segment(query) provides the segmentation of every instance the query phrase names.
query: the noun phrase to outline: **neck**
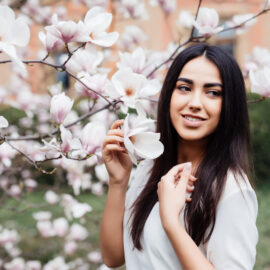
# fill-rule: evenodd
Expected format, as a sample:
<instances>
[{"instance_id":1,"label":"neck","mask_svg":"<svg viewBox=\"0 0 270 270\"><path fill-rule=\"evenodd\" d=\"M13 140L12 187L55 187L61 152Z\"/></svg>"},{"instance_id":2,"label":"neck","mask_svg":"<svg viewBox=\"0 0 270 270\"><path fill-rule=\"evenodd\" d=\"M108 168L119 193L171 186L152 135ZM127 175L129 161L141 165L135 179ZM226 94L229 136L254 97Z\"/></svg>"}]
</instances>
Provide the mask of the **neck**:
<instances>
[{"instance_id":1,"label":"neck","mask_svg":"<svg viewBox=\"0 0 270 270\"><path fill-rule=\"evenodd\" d=\"M206 144L206 141L189 141L179 140L178 147L178 163L192 162L192 174L194 175L196 172L204 156Z\"/></svg>"}]
</instances>

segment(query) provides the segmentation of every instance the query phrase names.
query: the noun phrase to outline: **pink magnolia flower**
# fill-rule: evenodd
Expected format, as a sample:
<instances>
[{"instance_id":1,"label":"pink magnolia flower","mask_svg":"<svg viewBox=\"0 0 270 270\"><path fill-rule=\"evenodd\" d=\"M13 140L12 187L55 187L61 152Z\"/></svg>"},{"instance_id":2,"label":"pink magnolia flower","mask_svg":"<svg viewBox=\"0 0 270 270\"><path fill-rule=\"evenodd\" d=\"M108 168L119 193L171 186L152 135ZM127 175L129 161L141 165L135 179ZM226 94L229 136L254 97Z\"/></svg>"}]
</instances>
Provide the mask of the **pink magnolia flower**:
<instances>
[{"instance_id":1,"label":"pink magnolia flower","mask_svg":"<svg viewBox=\"0 0 270 270\"><path fill-rule=\"evenodd\" d=\"M123 14L124 18L128 18L139 19L144 20L142 19L147 19L148 17L147 9L145 8L145 4L143 1L137 0L121 0L121 2L119 2L117 8L119 11L119 12Z\"/></svg>"},{"instance_id":2,"label":"pink magnolia flower","mask_svg":"<svg viewBox=\"0 0 270 270\"><path fill-rule=\"evenodd\" d=\"M109 47L113 45L115 43L119 36L120 35L116 32L107 33L106 31L110 24L111 24L112 18L112 14L106 12L103 8L96 6L89 10L86 15L84 19L85 33L88 37L87 41L100 46Z\"/></svg>"},{"instance_id":3,"label":"pink magnolia flower","mask_svg":"<svg viewBox=\"0 0 270 270\"><path fill-rule=\"evenodd\" d=\"M83 151L87 154L94 154L96 151L101 149L103 142L104 139L106 135L106 129L104 124L99 122L94 121L89 123L83 128L80 138L81 142Z\"/></svg>"},{"instance_id":4,"label":"pink magnolia flower","mask_svg":"<svg viewBox=\"0 0 270 270\"><path fill-rule=\"evenodd\" d=\"M66 93L62 93L60 94L52 96L50 108L50 113L53 119L57 124L61 124L63 122L67 115L70 111L73 105L73 100L72 100L64 94Z\"/></svg>"},{"instance_id":5,"label":"pink magnolia flower","mask_svg":"<svg viewBox=\"0 0 270 270\"><path fill-rule=\"evenodd\" d=\"M199 9L198 15L196 21L194 21L194 25L197 29L200 35L206 36L206 37L210 36L219 32L224 28L222 27L218 27L219 20L219 16L215 9L211 8L203 7Z\"/></svg>"},{"instance_id":6,"label":"pink magnolia flower","mask_svg":"<svg viewBox=\"0 0 270 270\"><path fill-rule=\"evenodd\" d=\"M42 237L46 238L50 237L55 236L55 232L51 221L47 220L43 221L38 221L37 224L37 228L40 233L42 236Z\"/></svg>"},{"instance_id":7,"label":"pink magnolia flower","mask_svg":"<svg viewBox=\"0 0 270 270\"><path fill-rule=\"evenodd\" d=\"M58 21L58 16L55 14L52 19L53 24L45 27L45 30L53 36L58 39L65 43L76 42L86 42L87 38L84 33L84 25L82 21L80 21L76 23L72 21Z\"/></svg>"},{"instance_id":8,"label":"pink magnolia flower","mask_svg":"<svg viewBox=\"0 0 270 270\"><path fill-rule=\"evenodd\" d=\"M251 84L251 92L256 93L264 97L270 97L270 67L266 66L265 67L254 72L252 71L250 71L249 76Z\"/></svg>"},{"instance_id":9,"label":"pink magnolia flower","mask_svg":"<svg viewBox=\"0 0 270 270\"><path fill-rule=\"evenodd\" d=\"M25 186L27 190L27 191L31 192L36 188L38 184L37 183L34 179L28 178L25 180L24 181Z\"/></svg>"},{"instance_id":10,"label":"pink magnolia flower","mask_svg":"<svg viewBox=\"0 0 270 270\"><path fill-rule=\"evenodd\" d=\"M177 22L177 26L181 27L184 26L184 27L189 29L192 28L194 20L194 16L188 11L184 10L180 12L178 18Z\"/></svg>"},{"instance_id":11,"label":"pink magnolia flower","mask_svg":"<svg viewBox=\"0 0 270 270\"><path fill-rule=\"evenodd\" d=\"M54 35L53 35L49 32L48 31L45 35L43 31L39 32L39 38L43 44L46 49L48 53L52 53L54 51L58 48L64 45L64 43L62 39L60 39Z\"/></svg>"},{"instance_id":12,"label":"pink magnolia flower","mask_svg":"<svg viewBox=\"0 0 270 270\"><path fill-rule=\"evenodd\" d=\"M94 263L101 263L102 261L102 257L100 252L98 251L93 251L89 253L88 254L87 256L89 260L90 261Z\"/></svg>"}]
</instances>

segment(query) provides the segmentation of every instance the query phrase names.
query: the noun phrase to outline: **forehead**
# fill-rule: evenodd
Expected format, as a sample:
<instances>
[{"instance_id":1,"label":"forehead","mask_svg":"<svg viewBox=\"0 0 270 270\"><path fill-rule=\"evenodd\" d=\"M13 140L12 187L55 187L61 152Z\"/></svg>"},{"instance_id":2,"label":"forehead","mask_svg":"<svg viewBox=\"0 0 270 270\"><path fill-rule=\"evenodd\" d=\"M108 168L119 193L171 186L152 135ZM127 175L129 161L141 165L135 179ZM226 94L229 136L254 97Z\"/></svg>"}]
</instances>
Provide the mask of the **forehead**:
<instances>
[{"instance_id":1,"label":"forehead","mask_svg":"<svg viewBox=\"0 0 270 270\"><path fill-rule=\"evenodd\" d=\"M219 70L216 65L205 57L204 56L200 56L200 57L195 58L185 64L181 71L179 75L179 79L181 77L189 79L195 82L219 83L223 83L222 82Z\"/></svg>"}]
</instances>

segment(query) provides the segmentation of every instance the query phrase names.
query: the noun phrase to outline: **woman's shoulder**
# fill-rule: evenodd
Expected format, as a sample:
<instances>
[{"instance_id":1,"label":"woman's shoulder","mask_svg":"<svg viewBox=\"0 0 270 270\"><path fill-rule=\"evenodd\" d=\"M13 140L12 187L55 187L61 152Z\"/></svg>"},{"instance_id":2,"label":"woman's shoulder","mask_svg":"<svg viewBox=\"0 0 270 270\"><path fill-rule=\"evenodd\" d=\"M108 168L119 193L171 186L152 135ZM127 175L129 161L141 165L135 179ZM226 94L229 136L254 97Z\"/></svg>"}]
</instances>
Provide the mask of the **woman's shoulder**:
<instances>
[{"instance_id":1,"label":"woman's shoulder","mask_svg":"<svg viewBox=\"0 0 270 270\"><path fill-rule=\"evenodd\" d=\"M247 197L247 195L255 200L256 200L256 194L253 188L250 183L248 176L243 172L236 172L232 170L228 170L227 177L223 192L220 199L220 203L225 201L229 198L234 195L240 195L244 197Z\"/></svg>"}]
</instances>

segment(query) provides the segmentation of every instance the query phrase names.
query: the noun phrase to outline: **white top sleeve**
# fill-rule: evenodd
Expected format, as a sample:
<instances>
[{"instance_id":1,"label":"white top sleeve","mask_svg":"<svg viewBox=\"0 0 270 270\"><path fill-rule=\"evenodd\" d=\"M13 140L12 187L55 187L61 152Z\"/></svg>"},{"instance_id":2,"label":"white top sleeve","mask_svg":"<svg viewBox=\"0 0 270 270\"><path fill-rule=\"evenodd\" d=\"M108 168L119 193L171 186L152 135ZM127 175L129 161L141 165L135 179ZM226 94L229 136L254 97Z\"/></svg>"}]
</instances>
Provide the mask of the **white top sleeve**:
<instances>
[{"instance_id":1,"label":"white top sleeve","mask_svg":"<svg viewBox=\"0 0 270 270\"><path fill-rule=\"evenodd\" d=\"M240 181L241 190L232 173L229 173L225 189L218 206L215 226L212 234L206 246L206 254L207 258L213 265L216 270L252 270L254 266L256 257L256 246L258 239L258 233L256 225L257 209L257 201L255 193L248 182Z\"/></svg>"}]
</instances>

